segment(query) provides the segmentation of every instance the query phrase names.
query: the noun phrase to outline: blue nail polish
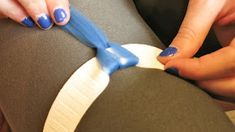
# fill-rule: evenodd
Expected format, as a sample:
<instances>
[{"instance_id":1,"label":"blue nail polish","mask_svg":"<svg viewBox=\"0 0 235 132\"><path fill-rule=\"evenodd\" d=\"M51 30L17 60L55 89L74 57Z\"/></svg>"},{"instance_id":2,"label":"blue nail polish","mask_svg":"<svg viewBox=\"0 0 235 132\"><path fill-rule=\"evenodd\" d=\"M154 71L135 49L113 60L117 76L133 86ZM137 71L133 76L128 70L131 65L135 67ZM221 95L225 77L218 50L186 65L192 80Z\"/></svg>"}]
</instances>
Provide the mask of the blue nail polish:
<instances>
[{"instance_id":1,"label":"blue nail polish","mask_svg":"<svg viewBox=\"0 0 235 132\"><path fill-rule=\"evenodd\" d=\"M163 57L167 57L172 56L176 54L177 50L175 47L170 47L166 48L163 52L161 52L160 56Z\"/></svg>"},{"instance_id":2,"label":"blue nail polish","mask_svg":"<svg viewBox=\"0 0 235 132\"><path fill-rule=\"evenodd\" d=\"M21 23L26 26L29 27L34 27L34 23L31 17L28 17L24 18L24 19Z\"/></svg>"},{"instance_id":3,"label":"blue nail polish","mask_svg":"<svg viewBox=\"0 0 235 132\"><path fill-rule=\"evenodd\" d=\"M60 8L56 9L54 12L54 16L57 23L63 22L67 17L67 15L64 9Z\"/></svg>"},{"instance_id":4,"label":"blue nail polish","mask_svg":"<svg viewBox=\"0 0 235 132\"><path fill-rule=\"evenodd\" d=\"M167 73L174 75L179 76L179 72L178 69L177 69L173 67L171 68L169 68L165 70Z\"/></svg>"},{"instance_id":5,"label":"blue nail polish","mask_svg":"<svg viewBox=\"0 0 235 132\"><path fill-rule=\"evenodd\" d=\"M49 29L47 28L51 27L52 23L52 19L47 15L45 14L41 16L40 16L38 20L38 22L42 29Z\"/></svg>"}]
</instances>

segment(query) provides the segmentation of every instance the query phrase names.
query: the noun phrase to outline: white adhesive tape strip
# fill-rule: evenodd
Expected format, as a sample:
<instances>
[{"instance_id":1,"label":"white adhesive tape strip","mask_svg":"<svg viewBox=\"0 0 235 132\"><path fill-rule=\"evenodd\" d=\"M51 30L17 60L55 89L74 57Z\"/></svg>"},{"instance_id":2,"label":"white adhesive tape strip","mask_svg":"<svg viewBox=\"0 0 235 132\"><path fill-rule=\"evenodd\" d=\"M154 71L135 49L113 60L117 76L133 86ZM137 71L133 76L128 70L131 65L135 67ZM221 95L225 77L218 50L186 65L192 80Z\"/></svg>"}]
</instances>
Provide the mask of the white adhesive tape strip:
<instances>
[{"instance_id":1,"label":"white adhesive tape strip","mask_svg":"<svg viewBox=\"0 0 235 132\"><path fill-rule=\"evenodd\" d=\"M137 67L146 68L151 69L149 68L156 69L164 70L164 65L162 64L158 61L157 62L157 57L162 51L161 49L151 46L143 44L127 44L122 46L131 52L139 58L139 64L138 62Z\"/></svg>"},{"instance_id":2,"label":"white adhesive tape strip","mask_svg":"<svg viewBox=\"0 0 235 132\"><path fill-rule=\"evenodd\" d=\"M87 62L83 65L76 71L74 73L65 84L57 96L50 110L45 123L43 132L73 132L76 128L81 119L90 106L100 94L104 91L108 84L110 79L108 74L105 73L100 66L96 58L93 58ZM163 70L164 66L159 62L157 61L156 57L160 54L162 50L152 46L141 44L128 44L122 46L137 56L139 59L138 67L146 68L159 69Z\"/></svg>"}]
</instances>

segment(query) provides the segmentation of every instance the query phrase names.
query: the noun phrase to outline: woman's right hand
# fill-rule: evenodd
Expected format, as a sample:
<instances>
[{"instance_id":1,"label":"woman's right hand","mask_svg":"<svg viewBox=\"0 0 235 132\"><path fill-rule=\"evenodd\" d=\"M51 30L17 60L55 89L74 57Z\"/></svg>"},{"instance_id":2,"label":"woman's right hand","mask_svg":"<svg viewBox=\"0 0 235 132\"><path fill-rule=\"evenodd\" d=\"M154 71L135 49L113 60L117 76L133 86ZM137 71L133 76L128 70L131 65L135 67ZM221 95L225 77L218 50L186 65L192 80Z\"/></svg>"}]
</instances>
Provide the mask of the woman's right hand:
<instances>
[{"instance_id":1,"label":"woman's right hand","mask_svg":"<svg viewBox=\"0 0 235 132\"><path fill-rule=\"evenodd\" d=\"M9 18L19 23L28 27L32 27L36 24L37 25L42 29L46 30L51 28L52 27L54 23L58 25L65 25L69 20L70 16L69 5L69 1L67 0L1 0L0 9L0 18L8 17Z\"/></svg>"},{"instance_id":2,"label":"woman's right hand","mask_svg":"<svg viewBox=\"0 0 235 132\"><path fill-rule=\"evenodd\" d=\"M230 98L235 99L235 0L189 0L189 3L186 15L181 26L178 33L172 42L171 46L163 51L157 59L165 65L165 69L170 72L174 72L182 77L191 79L195 81L202 88L216 95ZM212 53L202 56L199 58L192 58L202 45L208 33L211 28L213 28L221 45L224 47Z\"/></svg>"}]
</instances>

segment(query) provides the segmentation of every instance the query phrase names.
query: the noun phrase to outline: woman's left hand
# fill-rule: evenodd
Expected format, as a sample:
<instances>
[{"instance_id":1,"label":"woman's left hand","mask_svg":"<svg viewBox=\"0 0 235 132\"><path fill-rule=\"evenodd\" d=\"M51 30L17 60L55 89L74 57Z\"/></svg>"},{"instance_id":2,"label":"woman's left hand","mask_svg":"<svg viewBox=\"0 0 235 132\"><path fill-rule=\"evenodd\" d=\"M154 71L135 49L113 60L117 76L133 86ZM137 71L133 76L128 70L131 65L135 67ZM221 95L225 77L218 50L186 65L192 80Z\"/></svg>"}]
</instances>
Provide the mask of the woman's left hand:
<instances>
[{"instance_id":1,"label":"woman's left hand","mask_svg":"<svg viewBox=\"0 0 235 132\"><path fill-rule=\"evenodd\" d=\"M50 29L53 25L54 23L61 26L67 24L70 18L69 0L1 0L0 9L0 18L7 17L25 26L30 27L34 27L35 24L42 29L46 30Z\"/></svg>"}]
</instances>

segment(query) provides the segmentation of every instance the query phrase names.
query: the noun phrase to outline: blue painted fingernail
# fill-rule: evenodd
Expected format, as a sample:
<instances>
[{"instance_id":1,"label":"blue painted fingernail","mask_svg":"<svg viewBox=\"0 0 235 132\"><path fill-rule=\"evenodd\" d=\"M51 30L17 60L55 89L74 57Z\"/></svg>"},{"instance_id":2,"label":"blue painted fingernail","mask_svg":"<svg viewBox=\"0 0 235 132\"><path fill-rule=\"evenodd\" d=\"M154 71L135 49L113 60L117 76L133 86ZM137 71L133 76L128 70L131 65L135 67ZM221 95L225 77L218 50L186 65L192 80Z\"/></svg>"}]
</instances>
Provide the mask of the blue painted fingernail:
<instances>
[{"instance_id":1,"label":"blue painted fingernail","mask_svg":"<svg viewBox=\"0 0 235 132\"><path fill-rule=\"evenodd\" d=\"M165 70L167 73L174 75L179 76L179 72L178 69L177 69L173 67L171 68L169 68Z\"/></svg>"},{"instance_id":2,"label":"blue painted fingernail","mask_svg":"<svg viewBox=\"0 0 235 132\"><path fill-rule=\"evenodd\" d=\"M34 25L34 22L31 17L25 17L21 23L26 26L29 27L34 27L35 23Z\"/></svg>"},{"instance_id":3,"label":"blue painted fingernail","mask_svg":"<svg viewBox=\"0 0 235 132\"><path fill-rule=\"evenodd\" d=\"M169 47L167 48L163 51L159 54L161 55L159 56L164 57L174 56L177 52L177 48L173 47Z\"/></svg>"},{"instance_id":4,"label":"blue painted fingernail","mask_svg":"<svg viewBox=\"0 0 235 132\"><path fill-rule=\"evenodd\" d=\"M54 16L57 23L63 22L67 17L67 15L64 9L60 8L56 9L54 12Z\"/></svg>"},{"instance_id":5,"label":"blue painted fingernail","mask_svg":"<svg viewBox=\"0 0 235 132\"><path fill-rule=\"evenodd\" d=\"M42 29L47 29L51 27L52 25L52 20L48 15L44 14L45 15L41 15L38 19L38 23Z\"/></svg>"}]
</instances>

